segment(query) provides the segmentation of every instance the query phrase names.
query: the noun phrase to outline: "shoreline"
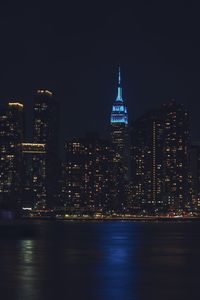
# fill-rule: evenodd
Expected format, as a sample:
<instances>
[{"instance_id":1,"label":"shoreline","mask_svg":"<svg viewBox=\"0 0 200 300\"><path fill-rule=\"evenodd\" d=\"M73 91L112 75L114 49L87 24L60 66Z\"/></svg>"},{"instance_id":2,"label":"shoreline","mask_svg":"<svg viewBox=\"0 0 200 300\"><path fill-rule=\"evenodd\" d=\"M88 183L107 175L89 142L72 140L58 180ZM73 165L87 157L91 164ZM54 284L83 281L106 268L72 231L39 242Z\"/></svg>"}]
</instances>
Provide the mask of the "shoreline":
<instances>
[{"instance_id":1,"label":"shoreline","mask_svg":"<svg viewBox=\"0 0 200 300\"><path fill-rule=\"evenodd\" d=\"M108 221L112 222L113 221L124 221L143 222L200 222L200 216L198 217L106 217L102 218L86 217L56 217L47 216L45 217L23 217L18 220L30 220L35 221L39 220L46 221L86 221L90 222L97 221L103 222Z\"/></svg>"}]
</instances>

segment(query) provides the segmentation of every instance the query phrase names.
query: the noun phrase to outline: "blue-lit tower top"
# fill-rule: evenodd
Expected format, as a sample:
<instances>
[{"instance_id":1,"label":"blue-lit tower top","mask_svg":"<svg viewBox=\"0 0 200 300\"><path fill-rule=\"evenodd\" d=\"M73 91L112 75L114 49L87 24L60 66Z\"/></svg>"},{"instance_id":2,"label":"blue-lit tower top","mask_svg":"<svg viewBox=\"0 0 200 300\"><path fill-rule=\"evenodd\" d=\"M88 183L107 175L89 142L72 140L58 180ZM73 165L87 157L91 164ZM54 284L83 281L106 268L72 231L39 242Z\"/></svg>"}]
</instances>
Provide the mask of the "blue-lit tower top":
<instances>
[{"instance_id":1,"label":"blue-lit tower top","mask_svg":"<svg viewBox=\"0 0 200 300\"><path fill-rule=\"evenodd\" d=\"M127 108L124 104L124 102L122 96L121 76L121 72L120 67L119 65L118 76L118 91L116 99L113 105L112 104L111 120L111 124L115 123L124 124L128 125L128 117Z\"/></svg>"}]
</instances>

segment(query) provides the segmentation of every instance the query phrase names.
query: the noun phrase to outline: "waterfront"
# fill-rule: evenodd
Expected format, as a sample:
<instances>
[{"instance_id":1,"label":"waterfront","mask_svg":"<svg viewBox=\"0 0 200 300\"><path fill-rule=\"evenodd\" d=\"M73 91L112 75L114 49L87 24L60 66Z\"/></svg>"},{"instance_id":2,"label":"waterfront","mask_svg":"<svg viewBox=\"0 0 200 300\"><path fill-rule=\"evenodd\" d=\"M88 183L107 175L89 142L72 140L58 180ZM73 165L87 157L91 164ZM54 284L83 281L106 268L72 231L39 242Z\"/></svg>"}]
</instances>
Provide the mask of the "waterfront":
<instances>
[{"instance_id":1,"label":"waterfront","mask_svg":"<svg viewBox=\"0 0 200 300\"><path fill-rule=\"evenodd\" d=\"M1 300L43 299L92 300L122 299L126 300L161 299L196 299L195 295L199 294L200 266L200 242L199 238L200 222L150 222L136 222L130 221L100 222L96 221L86 222L58 221L28 221L29 225L32 222L37 234L24 237L17 234L11 237L0 236L0 278Z\"/></svg>"}]
</instances>

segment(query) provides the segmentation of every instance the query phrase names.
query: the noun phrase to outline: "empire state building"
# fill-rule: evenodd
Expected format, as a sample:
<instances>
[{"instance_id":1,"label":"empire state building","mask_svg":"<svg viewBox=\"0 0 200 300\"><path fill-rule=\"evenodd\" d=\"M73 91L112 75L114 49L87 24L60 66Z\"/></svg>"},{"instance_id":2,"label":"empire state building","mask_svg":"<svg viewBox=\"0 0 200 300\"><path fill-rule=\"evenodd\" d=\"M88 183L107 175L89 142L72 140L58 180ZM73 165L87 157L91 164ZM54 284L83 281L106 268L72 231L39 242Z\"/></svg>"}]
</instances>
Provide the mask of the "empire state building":
<instances>
[{"instance_id":1,"label":"empire state building","mask_svg":"<svg viewBox=\"0 0 200 300\"><path fill-rule=\"evenodd\" d=\"M117 96L112 106L111 119L110 118L111 132L111 141L114 147L115 151L115 157L114 162L117 166L118 167L118 171L125 180L128 180L129 176L129 159L128 126L128 117L127 108L124 102L122 95L121 76L121 71L119 66L118 77L118 81Z\"/></svg>"}]
</instances>

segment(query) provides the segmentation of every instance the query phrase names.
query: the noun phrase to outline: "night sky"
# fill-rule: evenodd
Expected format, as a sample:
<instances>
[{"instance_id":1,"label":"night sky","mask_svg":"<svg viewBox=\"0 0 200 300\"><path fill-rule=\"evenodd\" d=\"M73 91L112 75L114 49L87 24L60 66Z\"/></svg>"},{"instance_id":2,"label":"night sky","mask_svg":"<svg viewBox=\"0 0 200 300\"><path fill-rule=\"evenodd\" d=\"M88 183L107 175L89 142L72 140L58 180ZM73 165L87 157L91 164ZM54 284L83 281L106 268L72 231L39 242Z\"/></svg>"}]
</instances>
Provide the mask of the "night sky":
<instances>
[{"instance_id":1,"label":"night sky","mask_svg":"<svg viewBox=\"0 0 200 300\"><path fill-rule=\"evenodd\" d=\"M191 111L192 121L193 139L200 139L199 125L200 91L200 11L197 1L161 1L121 1L100 1L86 2L68 1L62 2L30 1L7 4L1 4L0 15L0 36L1 40L0 53L0 98L3 104L9 100L24 100L30 120L34 91L39 88L45 88L54 92L61 105L61 143L75 136L81 136L87 131L99 131L104 137L108 133L111 105L116 96L117 72L117 65L121 63L124 92L124 99L129 109L129 120L134 120L148 109L158 106L172 98L176 98L178 102L182 103ZM27 133L30 137L30 122Z\"/></svg>"}]
</instances>

